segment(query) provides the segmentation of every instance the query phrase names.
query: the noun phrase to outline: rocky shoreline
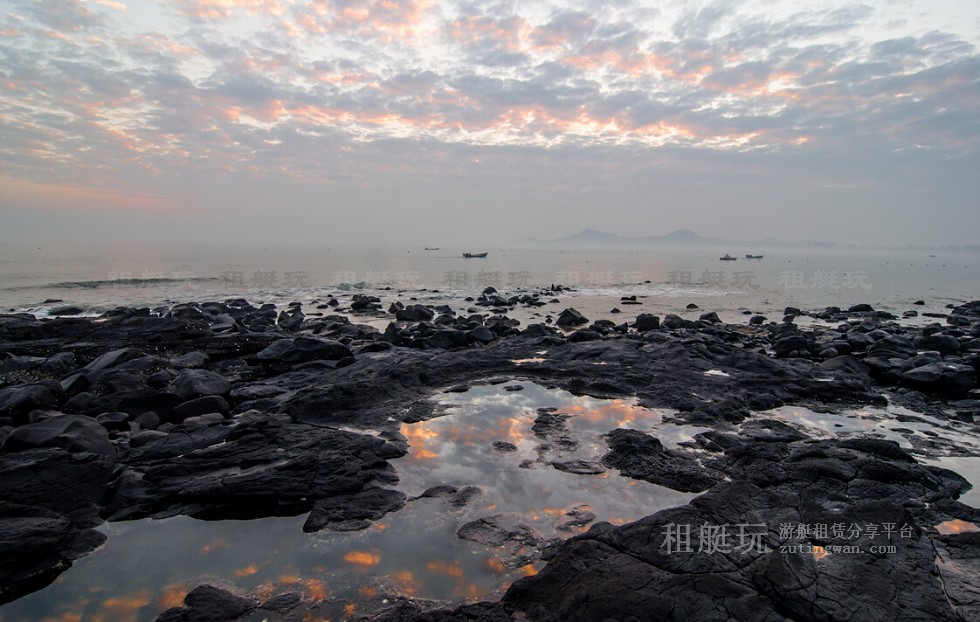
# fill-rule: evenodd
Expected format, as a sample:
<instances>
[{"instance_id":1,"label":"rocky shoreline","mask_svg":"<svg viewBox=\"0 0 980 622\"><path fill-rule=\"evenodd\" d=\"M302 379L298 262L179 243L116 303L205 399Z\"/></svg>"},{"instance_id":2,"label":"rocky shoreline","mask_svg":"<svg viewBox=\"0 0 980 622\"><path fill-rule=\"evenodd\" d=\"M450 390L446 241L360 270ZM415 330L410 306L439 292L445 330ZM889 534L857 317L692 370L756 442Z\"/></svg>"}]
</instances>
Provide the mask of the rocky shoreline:
<instances>
[{"instance_id":1,"label":"rocky shoreline","mask_svg":"<svg viewBox=\"0 0 980 622\"><path fill-rule=\"evenodd\" d=\"M980 301L956 307L934 324L914 328L866 304L809 313L827 325L799 326L800 309L789 309L780 323L754 316L743 325L724 324L710 311L696 319L642 314L625 322L593 321L569 308L549 324L520 325L505 313L518 306L534 306L551 292L505 296L489 288L466 311L397 302L384 311L379 299L355 294L341 313L337 299L312 303L327 315L305 314L299 302L282 310L241 300L182 304L160 309L121 308L97 318L0 315L0 604L42 588L106 539L95 527L103 522L182 515L211 520L307 515L304 531L361 529L412 500L396 489L399 459L412 451L399 426L440 415L432 396L481 384L528 380L593 397L635 397L641 406L672 409L675 422L712 427L687 447L670 449L649 433L611 429L600 465L551 463L554 468L587 474L593 466L682 491L703 493L690 503L620 527L598 522L583 534L541 548L542 572L515 582L500 600L441 610L439 604L398 597L355 620L632 620L672 619L809 620L980 619L980 532L942 533L935 526L951 520L980 524L980 511L956 501L971 485L955 472L919 463L940 448L947 454L975 455L973 448L926 442L911 449L878 438L818 439L756 413L791 403L821 409L896 404L974 429L980 402L976 385L980 359ZM285 589L265 601L210 585L189 592L183 606L160 613L159 620L302 619L326 606ZM384 331L357 323L358 314L386 314L392 319ZM505 541L523 525L492 525L492 535ZM864 526L846 539L818 526ZM750 547L741 547L749 525L764 525ZM460 537L487 537L485 524L468 528ZM671 550L680 535L691 537L692 550ZM895 525L892 539L865 527ZM540 426L560 426L560 419L541 417Z\"/></svg>"}]
</instances>

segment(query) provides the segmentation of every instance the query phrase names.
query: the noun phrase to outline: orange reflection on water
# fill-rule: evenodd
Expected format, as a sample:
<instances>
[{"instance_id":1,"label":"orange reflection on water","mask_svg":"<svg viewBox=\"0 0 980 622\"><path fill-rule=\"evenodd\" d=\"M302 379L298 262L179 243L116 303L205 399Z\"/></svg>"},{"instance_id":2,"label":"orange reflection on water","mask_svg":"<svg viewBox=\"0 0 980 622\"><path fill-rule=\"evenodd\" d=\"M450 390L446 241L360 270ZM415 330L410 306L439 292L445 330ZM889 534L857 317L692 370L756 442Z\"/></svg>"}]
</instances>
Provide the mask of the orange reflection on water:
<instances>
[{"instance_id":1,"label":"orange reflection on water","mask_svg":"<svg viewBox=\"0 0 980 622\"><path fill-rule=\"evenodd\" d=\"M824 558L828 556L829 554L823 546L813 545L812 549L815 560L819 560Z\"/></svg>"},{"instance_id":2,"label":"orange reflection on water","mask_svg":"<svg viewBox=\"0 0 980 622\"><path fill-rule=\"evenodd\" d=\"M458 560L454 560L451 564L439 561L431 561L426 564L427 569L431 572L456 577L463 577L463 571Z\"/></svg>"},{"instance_id":3,"label":"orange reflection on water","mask_svg":"<svg viewBox=\"0 0 980 622\"><path fill-rule=\"evenodd\" d=\"M405 570L393 574L391 577L400 593L409 596L413 596L417 594L418 588L413 573L407 570Z\"/></svg>"},{"instance_id":4,"label":"orange reflection on water","mask_svg":"<svg viewBox=\"0 0 980 622\"><path fill-rule=\"evenodd\" d=\"M246 567L233 572L236 577L244 577L253 575L259 572L259 568L254 565L250 565Z\"/></svg>"},{"instance_id":5,"label":"orange reflection on water","mask_svg":"<svg viewBox=\"0 0 980 622\"><path fill-rule=\"evenodd\" d=\"M150 590L146 589L142 589L133 595L109 598L102 602L102 607L109 616L108 619L104 615L96 616L93 620L107 619L116 622L125 620L126 621L131 620L135 621L139 619L138 613L140 609L150 604L151 601Z\"/></svg>"},{"instance_id":6,"label":"orange reflection on water","mask_svg":"<svg viewBox=\"0 0 980 622\"><path fill-rule=\"evenodd\" d=\"M162 593L158 597L156 603L161 610L182 606L185 597L188 591L188 585L184 583L178 583L165 586Z\"/></svg>"},{"instance_id":7,"label":"orange reflection on water","mask_svg":"<svg viewBox=\"0 0 980 622\"><path fill-rule=\"evenodd\" d=\"M289 586L296 585L301 586L304 590L306 599L316 602L322 601L328 599L329 593L324 584L321 580L313 578L303 578L298 575L281 575L278 579L279 584ZM271 589L275 587L268 584L264 584L259 588L260 596L260 600L265 601L271 594Z\"/></svg>"},{"instance_id":8,"label":"orange reflection on water","mask_svg":"<svg viewBox=\"0 0 980 622\"><path fill-rule=\"evenodd\" d=\"M40 622L80 622L84 619L82 614L75 611L62 612L58 617L49 617L45 618ZM74 608L83 609L87 605L87 601L82 601L74 606Z\"/></svg>"},{"instance_id":9,"label":"orange reflection on water","mask_svg":"<svg viewBox=\"0 0 980 622\"><path fill-rule=\"evenodd\" d=\"M502 574L506 572L506 568L501 560L492 557L485 560L484 565L488 568L493 572L497 574Z\"/></svg>"},{"instance_id":10,"label":"orange reflection on water","mask_svg":"<svg viewBox=\"0 0 980 622\"><path fill-rule=\"evenodd\" d=\"M943 522L936 526L937 531L942 534L955 534L980 531L980 527L973 523L959 519L955 519Z\"/></svg>"},{"instance_id":11,"label":"orange reflection on water","mask_svg":"<svg viewBox=\"0 0 980 622\"><path fill-rule=\"evenodd\" d=\"M525 576L533 576L538 574L539 570L534 565L529 563L522 567L522 571Z\"/></svg>"},{"instance_id":12,"label":"orange reflection on water","mask_svg":"<svg viewBox=\"0 0 980 622\"><path fill-rule=\"evenodd\" d=\"M358 591L363 595L368 598L372 598L377 595L377 589L372 586L362 586Z\"/></svg>"},{"instance_id":13,"label":"orange reflection on water","mask_svg":"<svg viewBox=\"0 0 980 622\"><path fill-rule=\"evenodd\" d=\"M610 429L617 427L626 427L641 417L650 414L647 410L630 404L622 399L615 399L598 406L588 407L579 404L573 405L567 409L568 413L578 416L587 421L595 423L602 422L608 422Z\"/></svg>"},{"instance_id":14,"label":"orange reflection on water","mask_svg":"<svg viewBox=\"0 0 980 622\"><path fill-rule=\"evenodd\" d=\"M220 538L214 538L212 541L202 546L200 550L201 554L206 554L216 550L227 548L228 545L227 542Z\"/></svg>"},{"instance_id":15,"label":"orange reflection on water","mask_svg":"<svg viewBox=\"0 0 980 622\"><path fill-rule=\"evenodd\" d=\"M344 561L359 566L368 567L377 565L381 560L381 554L377 551L372 552L362 551L350 551L344 555Z\"/></svg>"}]
</instances>

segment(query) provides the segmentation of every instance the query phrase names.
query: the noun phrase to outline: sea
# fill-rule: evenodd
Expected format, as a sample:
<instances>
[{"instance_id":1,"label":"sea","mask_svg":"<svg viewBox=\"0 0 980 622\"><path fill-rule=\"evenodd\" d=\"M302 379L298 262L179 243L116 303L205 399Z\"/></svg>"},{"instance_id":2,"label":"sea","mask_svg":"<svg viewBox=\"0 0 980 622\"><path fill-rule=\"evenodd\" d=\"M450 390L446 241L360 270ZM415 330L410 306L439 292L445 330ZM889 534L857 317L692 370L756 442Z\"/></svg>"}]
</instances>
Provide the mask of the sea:
<instances>
[{"instance_id":1,"label":"sea","mask_svg":"<svg viewBox=\"0 0 980 622\"><path fill-rule=\"evenodd\" d=\"M333 245L316 247L245 244L220 246L143 244L72 244L40 245L9 243L0 245L0 312L27 312L43 318L69 305L92 317L119 306L159 308L177 303L245 298L254 304L300 302L306 305L360 293L379 297L386 308L389 302L447 304L463 313L471 309L472 299L491 286L504 295L552 291L541 300L554 301L543 307L514 309L509 315L525 324L543 321L572 306L589 318L619 321L639 313L692 315L714 310L727 322L743 322L749 313L779 320L787 306L813 311L864 303L900 315L906 311L944 313L947 306L980 298L980 251L964 250L890 249L789 246L735 250L712 246L654 247L561 248L553 246L499 245L477 248L446 247ZM358 322L385 327L387 317L362 317ZM465 258L466 253L488 253L484 258Z\"/></svg>"},{"instance_id":2,"label":"sea","mask_svg":"<svg viewBox=\"0 0 980 622\"><path fill-rule=\"evenodd\" d=\"M342 620L385 610L395 598L412 597L452 604L499 598L513 581L541 570L542 562L513 565L497 549L455 537L461 525L489 514L520 518L546 537L568 537L589 528L567 524L571 517L586 514L617 525L690 501L693 496L610 473L570 474L539 463L541 447L533 426L542 409L563 411L582 442L575 457L594 462L607 450L603 432L625 426L653 434L671 448L688 442L706 428L672 421L672 411L642 408L635 400L615 400L576 395L517 377L521 390L492 383L433 397L447 409L445 416L400 427L410 444L410 454L393 462L410 504L361 531L303 533L304 516L263 518L251 521L199 521L185 516L104 523L98 527L108 541L44 588L0 607L0 622L48 620L152 620L168 608L179 606L193 586L212 583L263 603L276 594L297 593L317 606L319 618ZM690 319L714 310L726 322L743 323L754 313L779 321L789 305L809 312L864 303L899 316L916 311L905 323L941 321L949 306L980 299L979 253L962 250L872 249L793 247L766 248L660 247L569 248L496 245L479 248L404 246L273 247L260 245L214 246L129 244L41 246L9 243L0 247L0 313L95 316L119 306L166 309L174 304L244 298L254 304L302 302L306 314L342 312L356 293L378 296L384 308L394 302L448 305L459 313L493 312L474 300L489 286L506 296L534 292L545 305L515 307L506 313L523 324L546 322L571 306L592 320L629 321L640 313L677 314ZM967 422L932 418L893 405L824 414L793 406L760 413L797 427L816 438L870 436L895 440L908 449L937 435L964 451L934 456L928 463L955 469L975 485L961 500L977 507L980 497L980 435ZM480 496L462 509L448 509L441 499L418 497L423 489L444 484L479 487ZM383 329L393 317L379 311L350 319ZM936 529L980 531L980 525L955 520ZM492 443L503 438L515 446L514 452L495 451ZM464 258L466 253L488 253L484 258ZM245 620L264 619L260 609ZM322 306L337 297L338 308Z\"/></svg>"}]
</instances>

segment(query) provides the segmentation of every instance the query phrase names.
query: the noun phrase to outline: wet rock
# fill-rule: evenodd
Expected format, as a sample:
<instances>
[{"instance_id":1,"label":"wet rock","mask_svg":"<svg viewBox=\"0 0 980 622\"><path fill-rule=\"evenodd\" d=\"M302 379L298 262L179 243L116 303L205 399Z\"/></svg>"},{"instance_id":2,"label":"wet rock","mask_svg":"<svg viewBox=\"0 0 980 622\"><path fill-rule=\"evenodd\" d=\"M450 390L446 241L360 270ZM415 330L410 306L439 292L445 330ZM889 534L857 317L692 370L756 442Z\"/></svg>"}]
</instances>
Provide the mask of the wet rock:
<instances>
[{"instance_id":1,"label":"wet rock","mask_svg":"<svg viewBox=\"0 0 980 622\"><path fill-rule=\"evenodd\" d=\"M298 337L294 339L284 339L276 341L260 352L256 356L260 361L281 363L290 366L306 362L319 360L336 361L350 357L352 353L348 347L339 342L334 340L305 337Z\"/></svg>"},{"instance_id":2,"label":"wet rock","mask_svg":"<svg viewBox=\"0 0 980 622\"><path fill-rule=\"evenodd\" d=\"M303 527L304 532L314 532L326 528L336 531L354 531L364 529L370 526L371 522L380 518L386 514L399 510L405 505L406 496L402 493L392 489L371 488L351 495L339 495L319 500L315 503Z\"/></svg>"},{"instance_id":3,"label":"wet rock","mask_svg":"<svg viewBox=\"0 0 980 622\"><path fill-rule=\"evenodd\" d=\"M592 475L604 473L606 470L601 463L583 460L571 460L569 461L557 461L550 463L554 468L560 471L582 475Z\"/></svg>"},{"instance_id":4,"label":"wet rock","mask_svg":"<svg viewBox=\"0 0 980 622\"><path fill-rule=\"evenodd\" d=\"M92 529L81 529L63 514L39 507L20 505L0 499L0 558L3 562L0 566L0 605L47 586L71 565L73 561L97 548L106 540L105 535Z\"/></svg>"},{"instance_id":5,"label":"wet rock","mask_svg":"<svg viewBox=\"0 0 980 622\"><path fill-rule=\"evenodd\" d=\"M636 320L634 324L634 329L639 332L646 332L646 331L659 329L660 325L660 320L659 316L644 313L637 316Z\"/></svg>"},{"instance_id":6,"label":"wet rock","mask_svg":"<svg viewBox=\"0 0 980 622\"><path fill-rule=\"evenodd\" d=\"M573 308L566 308L559 316L556 322L557 325L564 328L586 324L589 320L579 312Z\"/></svg>"},{"instance_id":7,"label":"wet rock","mask_svg":"<svg viewBox=\"0 0 980 622\"><path fill-rule=\"evenodd\" d=\"M914 342L915 347L921 350L931 350L939 352L942 356L946 356L956 354L960 348L960 343L956 338L950 335L938 334L932 334L915 339Z\"/></svg>"},{"instance_id":8,"label":"wet rock","mask_svg":"<svg viewBox=\"0 0 980 622\"><path fill-rule=\"evenodd\" d=\"M183 607L172 608L167 610L156 618L156 622L230 622L239 619L257 609L258 603L250 599L235 595L221 588L209 585L203 585L195 588L185 596Z\"/></svg>"},{"instance_id":9,"label":"wet rock","mask_svg":"<svg viewBox=\"0 0 980 622\"><path fill-rule=\"evenodd\" d=\"M11 417L15 422L22 423L26 422L26 416L32 410L56 407L61 401L58 390L52 388L47 382L29 385L0 389L0 416Z\"/></svg>"},{"instance_id":10,"label":"wet rock","mask_svg":"<svg viewBox=\"0 0 980 622\"><path fill-rule=\"evenodd\" d=\"M105 456L115 457L116 450L108 438L106 429L95 420L87 417L72 415L59 415L18 427L5 440L1 450L5 452L13 452L45 447L58 447L73 453L88 452Z\"/></svg>"},{"instance_id":11,"label":"wet rock","mask_svg":"<svg viewBox=\"0 0 980 622\"><path fill-rule=\"evenodd\" d=\"M186 401L173 408L172 415L168 420L174 423L179 423L189 418L211 413L217 413L223 415L229 413L229 406L226 400L219 395L208 395Z\"/></svg>"},{"instance_id":12,"label":"wet rock","mask_svg":"<svg viewBox=\"0 0 980 622\"><path fill-rule=\"evenodd\" d=\"M679 451L666 449L658 439L638 431L626 429L617 429L607 434L607 440L610 450L602 459L602 463L608 467L618 469L622 475L647 481L676 490L690 492L701 492L720 482L724 476L716 471L702 467L695 458Z\"/></svg>"},{"instance_id":13,"label":"wet rock","mask_svg":"<svg viewBox=\"0 0 980 622\"><path fill-rule=\"evenodd\" d=\"M211 371L196 369L184 369L178 375L168 387L168 392L176 395L185 401L204 396L229 394L232 384L224 377Z\"/></svg>"},{"instance_id":14,"label":"wet rock","mask_svg":"<svg viewBox=\"0 0 980 622\"><path fill-rule=\"evenodd\" d=\"M939 391L954 395L961 395L975 387L977 374L976 370L972 366L954 363L934 362L904 372L901 377L903 385L906 385L928 391Z\"/></svg>"},{"instance_id":15,"label":"wet rock","mask_svg":"<svg viewBox=\"0 0 980 622\"><path fill-rule=\"evenodd\" d=\"M505 452L514 452L518 450L518 446L513 443L506 441L494 441L492 444L493 449L498 451Z\"/></svg>"},{"instance_id":16,"label":"wet rock","mask_svg":"<svg viewBox=\"0 0 980 622\"><path fill-rule=\"evenodd\" d=\"M520 517L504 514L496 514L465 523L457 530L456 536L461 539L492 547L512 547L537 546L542 544L546 541L537 531L520 521Z\"/></svg>"}]
</instances>

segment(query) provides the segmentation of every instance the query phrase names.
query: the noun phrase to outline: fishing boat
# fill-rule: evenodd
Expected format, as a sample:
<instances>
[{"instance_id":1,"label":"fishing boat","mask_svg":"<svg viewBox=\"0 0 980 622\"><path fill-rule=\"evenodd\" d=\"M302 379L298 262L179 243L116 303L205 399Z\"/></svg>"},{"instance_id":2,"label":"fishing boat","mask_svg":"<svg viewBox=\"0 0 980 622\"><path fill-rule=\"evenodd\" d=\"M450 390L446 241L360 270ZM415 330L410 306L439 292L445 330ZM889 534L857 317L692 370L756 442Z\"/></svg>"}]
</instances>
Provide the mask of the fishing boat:
<instances>
[{"instance_id":1,"label":"fishing boat","mask_svg":"<svg viewBox=\"0 0 980 622\"><path fill-rule=\"evenodd\" d=\"M425 247L424 250L429 251L435 251L440 250L439 247Z\"/></svg>"},{"instance_id":2,"label":"fishing boat","mask_svg":"<svg viewBox=\"0 0 980 622\"><path fill-rule=\"evenodd\" d=\"M720 260L725 261L733 261L737 260L737 258L733 256L726 254L725 256L721 257L720 256Z\"/></svg>"},{"instance_id":3,"label":"fishing boat","mask_svg":"<svg viewBox=\"0 0 980 622\"><path fill-rule=\"evenodd\" d=\"M466 258L483 258L487 257L488 253L487 252L484 252L480 253L463 253L463 257Z\"/></svg>"},{"instance_id":4,"label":"fishing boat","mask_svg":"<svg viewBox=\"0 0 980 622\"><path fill-rule=\"evenodd\" d=\"M764 255L758 255L746 254L745 257L747 259L762 259Z\"/></svg>"}]
</instances>

